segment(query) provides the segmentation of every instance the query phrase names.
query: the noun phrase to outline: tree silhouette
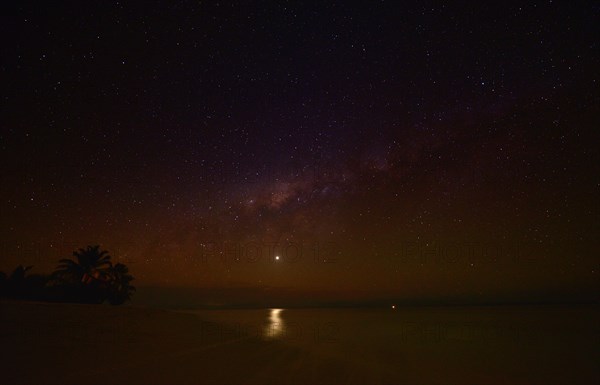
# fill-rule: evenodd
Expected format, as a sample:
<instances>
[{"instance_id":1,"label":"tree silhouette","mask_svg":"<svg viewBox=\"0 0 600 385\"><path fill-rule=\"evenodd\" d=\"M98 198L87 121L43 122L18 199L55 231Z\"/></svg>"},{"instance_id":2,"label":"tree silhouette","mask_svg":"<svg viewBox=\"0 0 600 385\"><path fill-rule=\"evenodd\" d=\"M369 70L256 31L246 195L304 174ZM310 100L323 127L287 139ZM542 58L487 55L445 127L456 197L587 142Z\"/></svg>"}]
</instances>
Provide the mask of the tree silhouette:
<instances>
[{"instance_id":1,"label":"tree silhouette","mask_svg":"<svg viewBox=\"0 0 600 385\"><path fill-rule=\"evenodd\" d=\"M25 267L20 264L11 274L8 279L8 296L17 298L25 296L26 286L26 274L33 266L29 266Z\"/></svg>"},{"instance_id":2,"label":"tree silhouette","mask_svg":"<svg viewBox=\"0 0 600 385\"><path fill-rule=\"evenodd\" d=\"M111 257L106 250L101 251L99 245L87 246L85 249L81 248L73 253L74 259L61 259L55 273L55 277L65 282L72 283L82 282L87 277L92 277L96 279L100 279L104 276L111 265L110 261Z\"/></svg>"},{"instance_id":3,"label":"tree silhouette","mask_svg":"<svg viewBox=\"0 0 600 385\"><path fill-rule=\"evenodd\" d=\"M110 279L108 271L111 266L111 257L107 251L101 250L99 245L85 247L73 252L74 259L61 259L57 268L53 275L57 288L63 292L59 295L70 301L90 303L102 303L107 299L108 293L108 283Z\"/></svg>"},{"instance_id":4,"label":"tree silhouette","mask_svg":"<svg viewBox=\"0 0 600 385\"><path fill-rule=\"evenodd\" d=\"M39 274L28 274L29 270L31 270L32 266L25 267L20 265L8 276L2 272L0 272L0 295L11 298L21 299L40 300L45 299L45 287L49 277Z\"/></svg>"},{"instance_id":5,"label":"tree silhouette","mask_svg":"<svg viewBox=\"0 0 600 385\"><path fill-rule=\"evenodd\" d=\"M66 302L101 303L107 301L114 305L120 305L128 301L136 290L131 284L134 279L126 265L121 263L113 265L108 251L101 250L99 245L82 248L73 252L74 259L61 259L54 273L49 276L45 275L28 273L32 266L25 267L20 264L10 275L0 272L0 297L5 297L18 299Z\"/></svg>"},{"instance_id":6,"label":"tree silhouette","mask_svg":"<svg viewBox=\"0 0 600 385\"><path fill-rule=\"evenodd\" d=\"M111 304L116 305L122 304L126 301L131 299L131 295L135 292L136 288L129 283L134 279L132 275L129 274L129 271L126 265L120 263L110 267L108 273L111 279L108 299Z\"/></svg>"}]
</instances>

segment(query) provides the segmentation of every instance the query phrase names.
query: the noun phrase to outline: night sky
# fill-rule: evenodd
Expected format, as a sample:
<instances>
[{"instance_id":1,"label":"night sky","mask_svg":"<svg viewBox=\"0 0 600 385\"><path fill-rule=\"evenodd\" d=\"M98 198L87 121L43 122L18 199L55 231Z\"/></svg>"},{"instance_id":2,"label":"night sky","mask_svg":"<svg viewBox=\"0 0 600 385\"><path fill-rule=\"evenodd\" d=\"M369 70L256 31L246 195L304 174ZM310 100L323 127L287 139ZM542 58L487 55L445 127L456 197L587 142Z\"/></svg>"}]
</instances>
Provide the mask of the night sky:
<instances>
[{"instance_id":1,"label":"night sky","mask_svg":"<svg viewBox=\"0 0 600 385\"><path fill-rule=\"evenodd\" d=\"M139 292L143 286L251 290L309 293L315 298L490 299L579 299L598 296L600 207L599 100L598 3L546 1L526 3L365 1L361 2L120 2L17 2L1 7L0 168L0 270L12 270L17 264L34 265L34 272L49 272L76 248L97 243L131 268Z\"/></svg>"}]
</instances>

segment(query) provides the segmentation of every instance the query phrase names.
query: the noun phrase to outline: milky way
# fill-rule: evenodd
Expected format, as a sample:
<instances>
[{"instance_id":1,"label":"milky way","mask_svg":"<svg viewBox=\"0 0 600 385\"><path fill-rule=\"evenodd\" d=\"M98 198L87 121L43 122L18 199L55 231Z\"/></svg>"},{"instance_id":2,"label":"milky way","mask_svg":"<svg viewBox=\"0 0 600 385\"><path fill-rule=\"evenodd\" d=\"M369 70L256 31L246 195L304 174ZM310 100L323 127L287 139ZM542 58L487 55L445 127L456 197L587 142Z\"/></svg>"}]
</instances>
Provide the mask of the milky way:
<instances>
[{"instance_id":1,"label":"milky way","mask_svg":"<svg viewBox=\"0 0 600 385\"><path fill-rule=\"evenodd\" d=\"M597 242L593 229L598 226L598 85L597 6L581 3L439 5L419 3L310 4L258 3L197 5L191 1L176 4L12 5L2 14L2 56L1 209L2 270L24 263L48 272L57 260L79 246L98 243L131 266L140 286L277 288L409 298L486 298L579 293L593 286L598 277Z\"/></svg>"}]
</instances>

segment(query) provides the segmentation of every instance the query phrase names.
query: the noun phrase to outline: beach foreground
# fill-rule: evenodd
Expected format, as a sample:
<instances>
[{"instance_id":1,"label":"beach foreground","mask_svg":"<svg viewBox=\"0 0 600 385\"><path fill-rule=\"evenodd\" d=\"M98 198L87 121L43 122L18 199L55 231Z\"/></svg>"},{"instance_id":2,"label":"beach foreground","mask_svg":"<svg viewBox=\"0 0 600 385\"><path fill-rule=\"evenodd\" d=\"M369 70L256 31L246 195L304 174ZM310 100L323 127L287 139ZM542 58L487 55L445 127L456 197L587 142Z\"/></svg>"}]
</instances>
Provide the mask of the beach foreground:
<instances>
[{"instance_id":1,"label":"beach foreground","mask_svg":"<svg viewBox=\"0 0 600 385\"><path fill-rule=\"evenodd\" d=\"M50 383L97 384L124 383L358 383L597 383L600 377L598 369L598 308L593 306L559 308L551 307L514 309L505 307L400 309L396 312L366 309L331 309L200 311L195 314L131 307L62 304L1 302L0 331L3 352L2 383ZM267 315L263 324L260 320L261 313Z\"/></svg>"},{"instance_id":2,"label":"beach foreground","mask_svg":"<svg viewBox=\"0 0 600 385\"><path fill-rule=\"evenodd\" d=\"M322 359L300 349L276 342L268 342L224 328L220 325L201 321L196 315L151 309L89 305L3 302L1 306L0 321L3 356L2 363L2 382L8 384L16 383L31 384L54 383L90 384L129 383L177 384L182 383L270 383L351 382L352 368L331 359Z\"/></svg>"}]
</instances>

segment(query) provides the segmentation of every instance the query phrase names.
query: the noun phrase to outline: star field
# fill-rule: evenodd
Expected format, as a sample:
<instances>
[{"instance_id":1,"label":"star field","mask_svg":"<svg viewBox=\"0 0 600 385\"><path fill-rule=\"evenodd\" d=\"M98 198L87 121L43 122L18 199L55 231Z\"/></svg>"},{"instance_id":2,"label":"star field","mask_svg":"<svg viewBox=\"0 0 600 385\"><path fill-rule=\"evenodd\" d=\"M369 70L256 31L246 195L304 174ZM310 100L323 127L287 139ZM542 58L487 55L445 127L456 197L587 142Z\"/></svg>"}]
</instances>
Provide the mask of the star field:
<instances>
[{"instance_id":1,"label":"star field","mask_svg":"<svg viewBox=\"0 0 600 385\"><path fill-rule=\"evenodd\" d=\"M287 2L182 2L20 3L3 6L2 17L0 171L0 213L1 267L4 271L19 263L35 265L41 272L53 269L56 259L83 245L99 243L117 259L128 262L139 286L268 288L338 294L342 298L390 297L411 299L460 298L570 297L597 289L598 271L598 85L597 4L555 2L443 5L430 2L301 3Z\"/></svg>"}]
</instances>

